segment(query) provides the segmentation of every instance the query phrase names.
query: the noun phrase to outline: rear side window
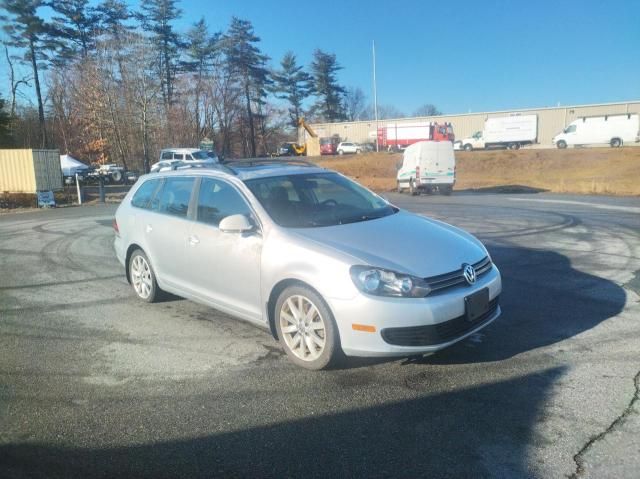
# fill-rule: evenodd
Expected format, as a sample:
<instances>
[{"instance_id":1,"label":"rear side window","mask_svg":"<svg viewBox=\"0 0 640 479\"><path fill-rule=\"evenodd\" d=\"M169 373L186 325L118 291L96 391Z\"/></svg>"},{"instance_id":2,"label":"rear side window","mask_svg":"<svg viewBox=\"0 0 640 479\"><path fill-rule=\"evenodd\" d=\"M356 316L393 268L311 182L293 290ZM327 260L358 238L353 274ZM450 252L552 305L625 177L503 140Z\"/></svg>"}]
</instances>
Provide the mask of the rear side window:
<instances>
[{"instance_id":1,"label":"rear side window","mask_svg":"<svg viewBox=\"0 0 640 479\"><path fill-rule=\"evenodd\" d=\"M145 182L140 186L134 195L131 202L132 206L146 209L150 209L151 202L161 180L157 179L153 179Z\"/></svg>"},{"instance_id":2,"label":"rear side window","mask_svg":"<svg viewBox=\"0 0 640 479\"><path fill-rule=\"evenodd\" d=\"M205 178L201 181L198 199L198 210L197 221L217 226L223 218L231 215L240 214L251 216L251 210L243 197L233 186L226 182L220 180L209 178Z\"/></svg>"},{"instance_id":3,"label":"rear side window","mask_svg":"<svg viewBox=\"0 0 640 479\"><path fill-rule=\"evenodd\" d=\"M157 210L159 212L180 217L186 217L188 212L188 208L195 179L186 177L175 177L166 179L162 190L159 194L159 198Z\"/></svg>"},{"instance_id":4,"label":"rear side window","mask_svg":"<svg viewBox=\"0 0 640 479\"><path fill-rule=\"evenodd\" d=\"M184 154L174 153L173 158L175 160L184 160Z\"/></svg>"},{"instance_id":5,"label":"rear side window","mask_svg":"<svg viewBox=\"0 0 640 479\"><path fill-rule=\"evenodd\" d=\"M161 155L161 159L165 160L168 159L172 159L173 155L174 154L170 151L163 151Z\"/></svg>"}]
</instances>

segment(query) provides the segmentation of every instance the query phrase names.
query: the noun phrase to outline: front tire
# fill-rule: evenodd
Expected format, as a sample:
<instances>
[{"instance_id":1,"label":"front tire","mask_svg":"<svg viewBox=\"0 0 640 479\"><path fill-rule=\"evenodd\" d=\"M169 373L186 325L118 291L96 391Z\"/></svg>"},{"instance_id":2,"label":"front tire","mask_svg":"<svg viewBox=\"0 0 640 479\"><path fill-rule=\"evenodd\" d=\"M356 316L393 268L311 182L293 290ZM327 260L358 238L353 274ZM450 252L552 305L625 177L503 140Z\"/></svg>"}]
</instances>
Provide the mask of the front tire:
<instances>
[{"instance_id":1,"label":"front tire","mask_svg":"<svg viewBox=\"0 0 640 479\"><path fill-rule=\"evenodd\" d=\"M567 143L563 140L561 140L557 142L557 148L560 149L566 149L567 147Z\"/></svg>"},{"instance_id":2,"label":"front tire","mask_svg":"<svg viewBox=\"0 0 640 479\"><path fill-rule=\"evenodd\" d=\"M613 148L618 148L622 146L622 140L619 138L613 138L610 143L610 146Z\"/></svg>"},{"instance_id":3,"label":"front tire","mask_svg":"<svg viewBox=\"0 0 640 479\"><path fill-rule=\"evenodd\" d=\"M418 192L414 184L414 182L412 178L409 183L409 192L411 196L415 196L419 193Z\"/></svg>"},{"instance_id":4,"label":"front tire","mask_svg":"<svg viewBox=\"0 0 640 479\"><path fill-rule=\"evenodd\" d=\"M464 150L468 152L473 150L473 146L471 144L467 144L465 145L464 146Z\"/></svg>"},{"instance_id":5,"label":"front tire","mask_svg":"<svg viewBox=\"0 0 640 479\"><path fill-rule=\"evenodd\" d=\"M404 189L403 189L400 182L398 180L397 183L397 192L402 194Z\"/></svg>"},{"instance_id":6,"label":"front tire","mask_svg":"<svg viewBox=\"0 0 640 479\"><path fill-rule=\"evenodd\" d=\"M310 370L319 370L327 368L340 356L341 351L336 323L331 312L323 299L315 292L308 287L295 285L285 289L278 298L275 309L275 320L278 337L288 357L294 364Z\"/></svg>"},{"instance_id":7,"label":"front tire","mask_svg":"<svg viewBox=\"0 0 640 479\"><path fill-rule=\"evenodd\" d=\"M129 273L131 284L137 296L144 301L151 303L155 302L161 297L161 291L157 284L155 275L148 258L142 250L138 249L131 254L129 261Z\"/></svg>"},{"instance_id":8,"label":"front tire","mask_svg":"<svg viewBox=\"0 0 640 479\"><path fill-rule=\"evenodd\" d=\"M344 153L344 151L342 150L338 150L338 155L343 155Z\"/></svg>"}]
</instances>

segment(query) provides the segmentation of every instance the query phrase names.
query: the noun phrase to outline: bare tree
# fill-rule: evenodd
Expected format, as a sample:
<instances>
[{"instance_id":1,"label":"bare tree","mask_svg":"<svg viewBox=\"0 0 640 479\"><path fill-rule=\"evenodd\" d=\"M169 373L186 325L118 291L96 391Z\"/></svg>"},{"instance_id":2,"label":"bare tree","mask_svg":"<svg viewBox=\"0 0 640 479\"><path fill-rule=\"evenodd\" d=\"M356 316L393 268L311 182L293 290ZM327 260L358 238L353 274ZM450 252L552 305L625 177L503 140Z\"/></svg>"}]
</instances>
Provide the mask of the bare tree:
<instances>
[{"instance_id":1,"label":"bare tree","mask_svg":"<svg viewBox=\"0 0 640 479\"><path fill-rule=\"evenodd\" d=\"M438 110L436 106L432 104L426 103L421 106L413 112L413 116L437 116L442 115L442 112Z\"/></svg>"},{"instance_id":2,"label":"bare tree","mask_svg":"<svg viewBox=\"0 0 640 479\"><path fill-rule=\"evenodd\" d=\"M352 121L363 120L368 119L368 110L364 93L360 87L351 87L346 89L344 97L344 102L347 120Z\"/></svg>"},{"instance_id":3,"label":"bare tree","mask_svg":"<svg viewBox=\"0 0 640 479\"><path fill-rule=\"evenodd\" d=\"M28 76L22 76L19 80L16 76L12 58L9 53L8 45L3 44L5 52L6 61L9 68L9 76L11 91L10 110L9 114L11 118L15 117L16 111L16 101L18 90L21 85L30 86L29 83L32 77Z\"/></svg>"}]
</instances>

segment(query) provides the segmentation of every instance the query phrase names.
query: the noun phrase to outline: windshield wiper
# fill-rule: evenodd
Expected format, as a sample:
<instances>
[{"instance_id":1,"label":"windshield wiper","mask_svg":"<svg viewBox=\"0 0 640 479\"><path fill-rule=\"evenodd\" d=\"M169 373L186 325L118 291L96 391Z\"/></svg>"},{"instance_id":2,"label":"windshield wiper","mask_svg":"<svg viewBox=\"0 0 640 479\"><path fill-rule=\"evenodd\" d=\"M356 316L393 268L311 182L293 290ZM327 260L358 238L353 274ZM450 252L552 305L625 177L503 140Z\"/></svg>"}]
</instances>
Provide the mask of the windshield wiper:
<instances>
[{"instance_id":1,"label":"windshield wiper","mask_svg":"<svg viewBox=\"0 0 640 479\"><path fill-rule=\"evenodd\" d=\"M346 224L366 221L381 218L389 215L385 214L373 215L369 215L363 214L365 215L360 215L339 220L338 224Z\"/></svg>"}]
</instances>

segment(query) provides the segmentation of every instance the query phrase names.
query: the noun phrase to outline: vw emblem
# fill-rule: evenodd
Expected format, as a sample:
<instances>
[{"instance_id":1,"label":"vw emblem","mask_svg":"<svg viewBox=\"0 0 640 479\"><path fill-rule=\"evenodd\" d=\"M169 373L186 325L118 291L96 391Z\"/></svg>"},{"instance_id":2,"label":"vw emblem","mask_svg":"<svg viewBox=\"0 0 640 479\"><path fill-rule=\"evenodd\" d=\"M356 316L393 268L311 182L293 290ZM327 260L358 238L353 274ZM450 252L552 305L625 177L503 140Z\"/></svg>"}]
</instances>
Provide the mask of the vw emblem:
<instances>
[{"instance_id":1,"label":"vw emblem","mask_svg":"<svg viewBox=\"0 0 640 479\"><path fill-rule=\"evenodd\" d=\"M476 271L472 265L467 264L463 264L462 267L463 271L463 275L468 284L471 285L475 283L477 278L476 273Z\"/></svg>"}]
</instances>

